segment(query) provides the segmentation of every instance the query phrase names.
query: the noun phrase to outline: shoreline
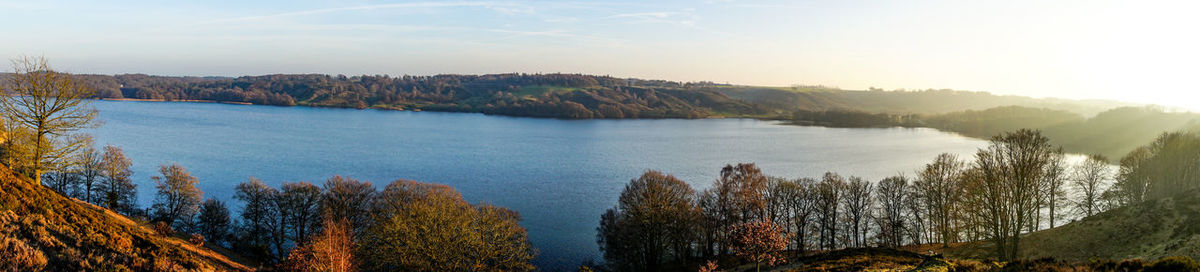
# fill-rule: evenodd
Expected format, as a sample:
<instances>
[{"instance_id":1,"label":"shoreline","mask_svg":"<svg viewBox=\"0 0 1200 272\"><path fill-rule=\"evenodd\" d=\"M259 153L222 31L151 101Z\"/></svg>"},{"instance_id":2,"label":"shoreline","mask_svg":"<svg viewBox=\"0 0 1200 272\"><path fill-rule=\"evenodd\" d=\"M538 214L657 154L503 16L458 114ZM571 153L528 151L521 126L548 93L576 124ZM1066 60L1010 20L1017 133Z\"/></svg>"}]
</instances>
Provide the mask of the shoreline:
<instances>
[{"instance_id":1,"label":"shoreline","mask_svg":"<svg viewBox=\"0 0 1200 272\"><path fill-rule=\"evenodd\" d=\"M703 117L693 118L671 117L649 118L566 118L503 114L489 113L477 111L449 110L414 108L378 107L369 107L363 108L345 107L322 105L305 105L299 104L290 106L257 104L247 102L208 100L202 100L180 99L176 100L158 99L114 98L90 98L94 100L112 101L147 102L176 102L207 103L241 105L264 106L293 107L326 108L333 109L352 109L363 110L370 109L386 111L401 111L420 112L424 111L433 112L458 113L477 113L486 115L525 118L572 120L657 120L668 119L691 120L720 119L753 119L765 121L783 121L783 119L773 117L753 116L736 116L714 115Z\"/></svg>"},{"instance_id":2,"label":"shoreline","mask_svg":"<svg viewBox=\"0 0 1200 272\"><path fill-rule=\"evenodd\" d=\"M180 102L203 103L219 103L223 104L244 105L257 105L252 103L246 102L227 101L207 100L178 100L156 99L147 99L125 98L95 98L96 100L119 101L149 102Z\"/></svg>"}]
</instances>

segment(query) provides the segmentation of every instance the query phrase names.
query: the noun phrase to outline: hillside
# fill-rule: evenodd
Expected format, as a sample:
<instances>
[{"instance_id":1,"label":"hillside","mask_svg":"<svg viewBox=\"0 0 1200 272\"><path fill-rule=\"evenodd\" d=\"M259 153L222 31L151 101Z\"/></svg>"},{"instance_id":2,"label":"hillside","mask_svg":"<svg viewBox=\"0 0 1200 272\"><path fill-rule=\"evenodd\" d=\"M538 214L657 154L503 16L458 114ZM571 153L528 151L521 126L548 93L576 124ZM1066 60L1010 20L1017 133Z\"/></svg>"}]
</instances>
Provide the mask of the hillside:
<instances>
[{"instance_id":1,"label":"hillside","mask_svg":"<svg viewBox=\"0 0 1200 272\"><path fill-rule=\"evenodd\" d=\"M816 87L775 88L734 86L716 89L721 93L737 99L766 106L775 109L790 111L798 110L815 111L846 110L873 113L898 114L938 114L969 110L978 110L1006 106L1017 106L1052 109L1071 112L1085 116L1091 116L1112 108L1132 105L1133 104L1104 100L1073 100L1050 98L1034 98L1022 96L996 95L984 92L945 90L897 91L870 90L866 91L843 90L832 88Z\"/></svg>"},{"instance_id":2,"label":"hillside","mask_svg":"<svg viewBox=\"0 0 1200 272\"><path fill-rule=\"evenodd\" d=\"M908 114L904 115L841 110L821 111L796 110L791 119L794 124L840 127L928 127L982 139L987 139L1000 133L1024 128L1041 130L1050 139L1053 145L1062 146L1067 153L1100 154L1115 162L1136 148L1154 139L1165 132L1200 130L1200 114L1185 112L1171 112L1155 107L1123 107L1106 110L1088 118L1070 111L1016 106L1005 106L979 110L970 110L928 115Z\"/></svg>"},{"instance_id":3,"label":"hillside","mask_svg":"<svg viewBox=\"0 0 1200 272\"><path fill-rule=\"evenodd\" d=\"M304 106L473 112L517 116L582 119L595 118L619 119L626 118L699 118L729 116L755 116L768 113L764 107L734 99L713 90L692 89L679 84L654 81L640 81L602 76L567 74L503 74L481 75L391 76L340 76L305 74L253 76L231 78L207 77L174 77L133 74L129 75L79 75L79 79L96 90L98 98L114 99L175 100L200 100L286 106Z\"/></svg>"},{"instance_id":4,"label":"hillside","mask_svg":"<svg viewBox=\"0 0 1200 272\"><path fill-rule=\"evenodd\" d=\"M900 91L856 91L816 86L776 87L743 86L702 82L687 83L657 80L646 80L575 74L514 74L403 76L370 75L354 76L307 74L289 74L235 77L180 77L126 74L122 75L78 75L79 79L96 90L98 98L175 101L196 100L286 106L303 106L472 112L516 116L582 119L751 117L766 118L787 118L796 110L822 111L831 110L850 110L874 113L903 114L932 114L1006 106L1044 107L1090 116L1105 110L1128 104L1111 101L1086 101L994 95L990 93L946 90Z\"/></svg>"},{"instance_id":5,"label":"hillside","mask_svg":"<svg viewBox=\"0 0 1200 272\"><path fill-rule=\"evenodd\" d=\"M192 245L178 238L161 236L125 217L87 203L62 196L40 185L35 185L28 179L16 177L7 167L0 166L0 257L6 261L0 262L0 270L9 271L247 271L251 269L209 249Z\"/></svg>"},{"instance_id":6,"label":"hillside","mask_svg":"<svg viewBox=\"0 0 1200 272\"><path fill-rule=\"evenodd\" d=\"M1021 255L1026 258L1041 258L1048 257L1072 261L1087 261L1097 259L1135 259L1152 260L1169 256L1187 256L1193 258L1200 258L1200 191L1191 191L1168 198L1120 208L1105 212L1058 227L1029 234L1021 240ZM947 255L957 257L986 258L990 253L984 244L980 246L966 246L946 251Z\"/></svg>"}]
</instances>

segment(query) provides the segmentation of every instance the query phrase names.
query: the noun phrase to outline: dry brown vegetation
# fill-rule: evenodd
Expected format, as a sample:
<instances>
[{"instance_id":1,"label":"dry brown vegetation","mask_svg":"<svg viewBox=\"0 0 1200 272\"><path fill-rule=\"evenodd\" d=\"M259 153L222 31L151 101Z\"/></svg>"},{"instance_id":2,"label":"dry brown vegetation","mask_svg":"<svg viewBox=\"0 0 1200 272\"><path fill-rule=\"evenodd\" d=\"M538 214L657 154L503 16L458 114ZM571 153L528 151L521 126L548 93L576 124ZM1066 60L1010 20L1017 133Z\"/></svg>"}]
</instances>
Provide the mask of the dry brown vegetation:
<instances>
[{"instance_id":1,"label":"dry brown vegetation","mask_svg":"<svg viewBox=\"0 0 1200 272\"><path fill-rule=\"evenodd\" d=\"M16 176L6 167L0 167L0 255L5 261L0 270L17 271L246 271L250 269L208 249L194 246L176 237L164 237L156 234L147 226L140 225L129 219L93 205L83 203L63 196L28 179Z\"/></svg>"}]
</instances>

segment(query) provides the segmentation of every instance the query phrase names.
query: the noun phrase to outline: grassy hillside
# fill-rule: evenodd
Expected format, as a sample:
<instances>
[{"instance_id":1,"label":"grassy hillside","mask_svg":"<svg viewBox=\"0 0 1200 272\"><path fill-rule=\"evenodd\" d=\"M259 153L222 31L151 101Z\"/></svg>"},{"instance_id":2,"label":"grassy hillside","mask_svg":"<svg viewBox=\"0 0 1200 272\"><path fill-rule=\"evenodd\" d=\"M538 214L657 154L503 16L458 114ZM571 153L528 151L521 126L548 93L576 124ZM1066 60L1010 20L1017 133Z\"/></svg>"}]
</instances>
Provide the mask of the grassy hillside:
<instances>
[{"instance_id":1,"label":"grassy hillside","mask_svg":"<svg viewBox=\"0 0 1200 272\"><path fill-rule=\"evenodd\" d=\"M1083 261L1101 258L1111 259L1136 258L1150 260L1168 256L1188 256L1194 259L1200 257L1200 191L1191 191L1168 198L1113 210L1090 217L1056 228L1030 234L1022 240L1022 254L1027 257L1053 257L1058 259Z\"/></svg>"},{"instance_id":2,"label":"grassy hillside","mask_svg":"<svg viewBox=\"0 0 1200 272\"><path fill-rule=\"evenodd\" d=\"M1187 112L1171 112L1155 107L1124 107L1107 110L1088 118L1071 111L1017 106L1006 106L979 110L969 110L938 114L919 115L909 114L904 115L835 110L827 111L814 111L798 110L793 113L792 122L801 125L819 125L837 127L928 127L982 139L986 139L1003 132L1021 129L1037 129L1050 138L1053 145L1061 146L1069 153L1100 154L1115 162L1136 148L1154 139L1164 132L1200 130L1200 114Z\"/></svg>"},{"instance_id":3,"label":"grassy hillside","mask_svg":"<svg viewBox=\"0 0 1200 272\"><path fill-rule=\"evenodd\" d=\"M28 179L16 177L7 167L0 166L0 259L0 270L9 271L249 271L247 267L209 249L195 246L175 237L161 237L143 226L125 217L84 202L62 196L47 188L34 184Z\"/></svg>"},{"instance_id":4,"label":"grassy hillside","mask_svg":"<svg viewBox=\"0 0 1200 272\"><path fill-rule=\"evenodd\" d=\"M1176 196L1111 210L1058 227L1027 234L1021 241L1021 258L1051 258L1065 261L1080 262L1129 259L1152 260L1174 256L1186 256L1194 259L1200 257L1200 191L1193 190ZM942 252L949 256L960 258L990 258L993 250L989 242L975 242L952 247Z\"/></svg>"},{"instance_id":5,"label":"grassy hillside","mask_svg":"<svg viewBox=\"0 0 1200 272\"><path fill-rule=\"evenodd\" d=\"M999 95L983 92L944 90L900 91L884 91L880 90L864 91L843 90L830 88L812 87L780 88L729 86L716 89L721 93L736 99L758 104L785 111L801 110L814 111L847 110L874 113L899 114L937 114L969 110L978 110L1006 106L1017 106L1043 108L1073 112L1085 116L1091 116L1106 110L1133 104L1102 100L1073 100L1049 98L1034 98L1021 96Z\"/></svg>"}]
</instances>

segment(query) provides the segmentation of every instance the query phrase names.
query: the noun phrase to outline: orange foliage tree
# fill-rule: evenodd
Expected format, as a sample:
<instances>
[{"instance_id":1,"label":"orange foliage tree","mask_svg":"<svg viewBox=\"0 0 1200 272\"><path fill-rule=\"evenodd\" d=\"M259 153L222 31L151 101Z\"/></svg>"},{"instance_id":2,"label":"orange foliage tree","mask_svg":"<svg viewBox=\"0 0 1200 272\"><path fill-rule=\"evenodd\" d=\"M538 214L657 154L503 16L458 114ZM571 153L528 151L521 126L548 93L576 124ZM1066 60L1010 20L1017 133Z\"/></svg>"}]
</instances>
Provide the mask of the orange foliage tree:
<instances>
[{"instance_id":1,"label":"orange foliage tree","mask_svg":"<svg viewBox=\"0 0 1200 272\"><path fill-rule=\"evenodd\" d=\"M323 221L323 228L321 232L315 235L305 244L298 247L291 252L284 264L286 271L305 271L340 272L357 271L353 254L352 231L349 222L343 219L336 220L326 217Z\"/></svg>"},{"instance_id":2,"label":"orange foliage tree","mask_svg":"<svg viewBox=\"0 0 1200 272\"><path fill-rule=\"evenodd\" d=\"M756 221L738 225L734 227L732 234L732 247L734 254L755 263L756 271L758 271L761 264L765 262L768 266L785 261L779 253L786 248L788 239L781 233L781 229L773 223L769 221Z\"/></svg>"}]
</instances>

